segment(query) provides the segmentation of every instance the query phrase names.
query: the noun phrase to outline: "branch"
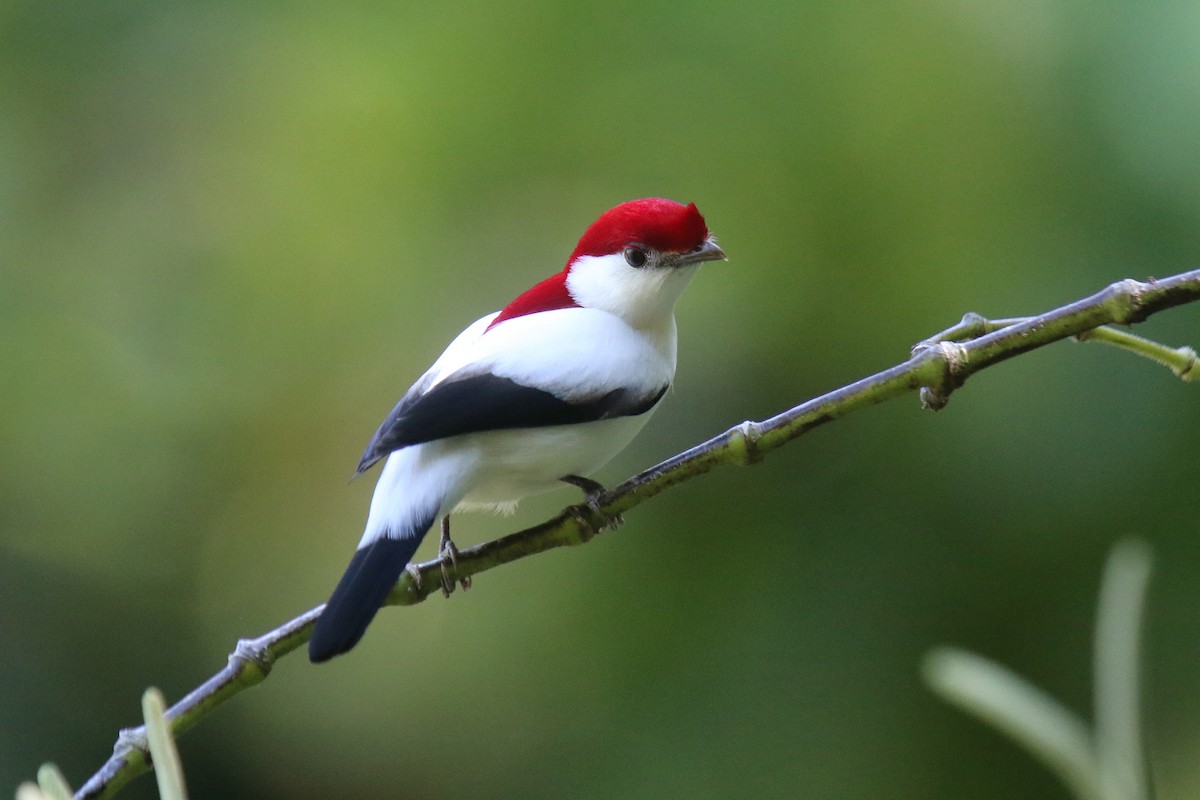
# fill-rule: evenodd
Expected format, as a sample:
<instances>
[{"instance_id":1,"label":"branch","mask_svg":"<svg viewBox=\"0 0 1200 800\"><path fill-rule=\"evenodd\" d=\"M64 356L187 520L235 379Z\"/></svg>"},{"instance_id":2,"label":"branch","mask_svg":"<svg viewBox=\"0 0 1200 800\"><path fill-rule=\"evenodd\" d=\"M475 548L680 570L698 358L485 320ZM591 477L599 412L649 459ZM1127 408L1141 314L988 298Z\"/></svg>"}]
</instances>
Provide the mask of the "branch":
<instances>
[{"instance_id":1,"label":"branch","mask_svg":"<svg viewBox=\"0 0 1200 800\"><path fill-rule=\"evenodd\" d=\"M1164 362L1185 381L1197 377L1196 352L1187 347L1175 350L1101 326L1134 324L1161 310L1200 300L1200 269L1174 276L1146 282L1123 280L1092 296L1035 317L993 321L969 313L960 324L916 345L908 361L809 401L762 422L746 421L641 473L582 505L570 507L549 521L458 552L457 565L447 567L457 581L513 561L562 546L582 544L620 520L621 515L667 489L720 466L757 464L769 453L813 429L858 410L918 389L925 408L941 409L970 375L1007 359L1069 337L1106 341ZM240 640L227 666L166 711L175 736L192 727L230 697L264 680L275 661L306 642L322 607L317 607L254 640ZM144 726L121 731L111 758L77 793L76 798L110 798L131 779L150 768ZM405 572L387 599L388 605L414 605L441 588L441 561L418 564L419 582Z\"/></svg>"}]
</instances>

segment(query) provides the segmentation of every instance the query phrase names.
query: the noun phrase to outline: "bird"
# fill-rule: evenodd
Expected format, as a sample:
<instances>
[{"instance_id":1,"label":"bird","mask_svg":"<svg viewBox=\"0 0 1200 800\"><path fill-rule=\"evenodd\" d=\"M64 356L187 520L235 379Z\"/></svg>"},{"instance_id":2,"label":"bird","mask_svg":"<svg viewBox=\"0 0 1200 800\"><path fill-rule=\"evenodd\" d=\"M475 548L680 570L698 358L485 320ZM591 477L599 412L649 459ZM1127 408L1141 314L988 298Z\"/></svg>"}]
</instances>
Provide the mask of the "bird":
<instances>
[{"instance_id":1,"label":"bird","mask_svg":"<svg viewBox=\"0 0 1200 800\"><path fill-rule=\"evenodd\" d=\"M457 553L449 539L450 512L481 510L509 513L521 498L570 484L593 496L604 487L588 477L626 447L661 403L675 376L677 356L676 302L704 262L728 259L695 206L661 198L642 198L612 207L587 227L562 270L531 287L502 308L471 323L401 398L365 447L355 475L385 461L371 500L366 527L348 566L316 620L309 643L309 660L320 664L355 647L429 530L441 519L443 564Z\"/></svg>"}]
</instances>

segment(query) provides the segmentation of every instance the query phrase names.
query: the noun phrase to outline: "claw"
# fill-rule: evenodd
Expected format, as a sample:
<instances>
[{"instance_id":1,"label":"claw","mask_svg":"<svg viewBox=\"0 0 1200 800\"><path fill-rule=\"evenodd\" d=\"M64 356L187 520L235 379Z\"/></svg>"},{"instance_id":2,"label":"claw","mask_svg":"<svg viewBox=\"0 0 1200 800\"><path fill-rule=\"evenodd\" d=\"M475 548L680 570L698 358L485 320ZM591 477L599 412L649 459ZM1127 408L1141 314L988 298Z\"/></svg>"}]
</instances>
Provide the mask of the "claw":
<instances>
[{"instance_id":1,"label":"claw","mask_svg":"<svg viewBox=\"0 0 1200 800\"><path fill-rule=\"evenodd\" d=\"M448 563L453 566L456 574L458 565L457 559L458 551L450 537L449 515L442 517L441 524L441 534L439 544L439 553L441 576L441 584L443 595L448 598L455 588L455 580L451 575ZM469 590L472 584L470 576L465 576L458 579L464 591Z\"/></svg>"},{"instance_id":2,"label":"claw","mask_svg":"<svg viewBox=\"0 0 1200 800\"><path fill-rule=\"evenodd\" d=\"M410 563L405 566L405 571L409 574L414 586L418 591L420 590L422 581L419 568L416 564Z\"/></svg>"},{"instance_id":3,"label":"claw","mask_svg":"<svg viewBox=\"0 0 1200 800\"><path fill-rule=\"evenodd\" d=\"M574 505L567 510L580 524L586 532L585 536L588 540L593 536L606 530L614 530L623 524L623 517L619 514L609 518L601 512L599 498L607 490L602 484L589 478L576 475L566 475L559 480L577 487L583 492L585 504L593 513L593 517L598 516L605 520L603 524L597 528L591 519Z\"/></svg>"},{"instance_id":4,"label":"claw","mask_svg":"<svg viewBox=\"0 0 1200 800\"><path fill-rule=\"evenodd\" d=\"M573 518L578 524L580 528L582 539L585 543L591 540L599 531L593 521L593 517L585 513L582 507L578 505L573 505L566 508L565 512Z\"/></svg>"}]
</instances>

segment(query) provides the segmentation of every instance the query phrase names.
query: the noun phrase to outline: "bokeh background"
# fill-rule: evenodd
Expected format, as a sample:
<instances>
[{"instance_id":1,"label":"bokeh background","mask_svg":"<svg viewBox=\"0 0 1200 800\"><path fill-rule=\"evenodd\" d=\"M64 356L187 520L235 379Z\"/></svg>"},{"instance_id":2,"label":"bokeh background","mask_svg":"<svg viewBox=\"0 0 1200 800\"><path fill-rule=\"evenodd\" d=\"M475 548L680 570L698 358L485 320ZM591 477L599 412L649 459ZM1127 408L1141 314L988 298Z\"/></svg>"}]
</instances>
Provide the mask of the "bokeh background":
<instances>
[{"instance_id":1,"label":"bokeh background","mask_svg":"<svg viewBox=\"0 0 1200 800\"><path fill-rule=\"evenodd\" d=\"M460 328L560 266L584 227L606 207L656 194L697 203L731 257L705 270L681 302L678 386L642 437L598 477L611 483L746 418L759 419L905 358L908 346L973 310L998 317L1048 310L1123 277L1178 273L1200 261L1200 6L1190 0L840 3L623 0L401 3L352 2L7 2L0 15L0 792L54 759L77 786L106 758L118 727L137 723L139 693L153 683L174 700L221 666L237 637L256 635L325 599L356 543L374 480L347 481L363 444L399 395ZM297 653L181 741L192 796L232 798L1065 797L1054 777L999 735L941 703L922 686L918 666L931 646L958 643L1007 664L1087 714L1094 598L1105 553L1122 536L1143 536L1157 553L1146 628L1146 732L1161 799L1200 793L1200 546L1195 505L1200 465L1200 393L1154 365L1099 346L1064 343L979 374L937 416L901 399L817 431L752 469L727 469L682 486L631 513L621 532L480 576L472 592L382 614L353 655L317 669ZM514 519L463 518L456 539L467 545L541 520L576 497L567 491L527 503ZM1200 306L1157 316L1139 330L1170 343L1200 345ZM154 798L153 780L142 777L122 797Z\"/></svg>"}]
</instances>

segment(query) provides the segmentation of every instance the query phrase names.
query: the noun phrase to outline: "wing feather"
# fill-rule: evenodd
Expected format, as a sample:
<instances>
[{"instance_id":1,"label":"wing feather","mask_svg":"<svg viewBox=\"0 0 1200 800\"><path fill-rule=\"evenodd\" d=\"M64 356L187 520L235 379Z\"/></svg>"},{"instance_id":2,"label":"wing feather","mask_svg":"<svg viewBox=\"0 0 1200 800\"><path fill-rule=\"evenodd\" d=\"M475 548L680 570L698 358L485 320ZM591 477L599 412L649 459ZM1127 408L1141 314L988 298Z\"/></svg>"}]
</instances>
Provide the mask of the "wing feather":
<instances>
[{"instance_id":1,"label":"wing feather","mask_svg":"<svg viewBox=\"0 0 1200 800\"><path fill-rule=\"evenodd\" d=\"M669 329L664 353L613 315L589 309L572 308L547 311L510 319L493 328L487 328L495 315L487 315L465 330L396 405L369 442L357 467L359 474L396 449L470 433L573 424L645 413L656 405L668 389L674 372L674 334Z\"/></svg>"},{"instance_id":2,"label":"wing feather","mask_svg":"<svg viewBox=\"0 0 1200 800\"><path fill-rule=\"evenodd\" d=\"M666 384L645 393L621 387L593 397L567 401L547 391L523 385L511 379L486 373L446 379L424 394L402 400L380 427L366 448L356 471L361 473L393 451L408 446L464 434L488 431L574 424L645 413L654 407L668 389Z\"/></svg>"}]
</instances>

